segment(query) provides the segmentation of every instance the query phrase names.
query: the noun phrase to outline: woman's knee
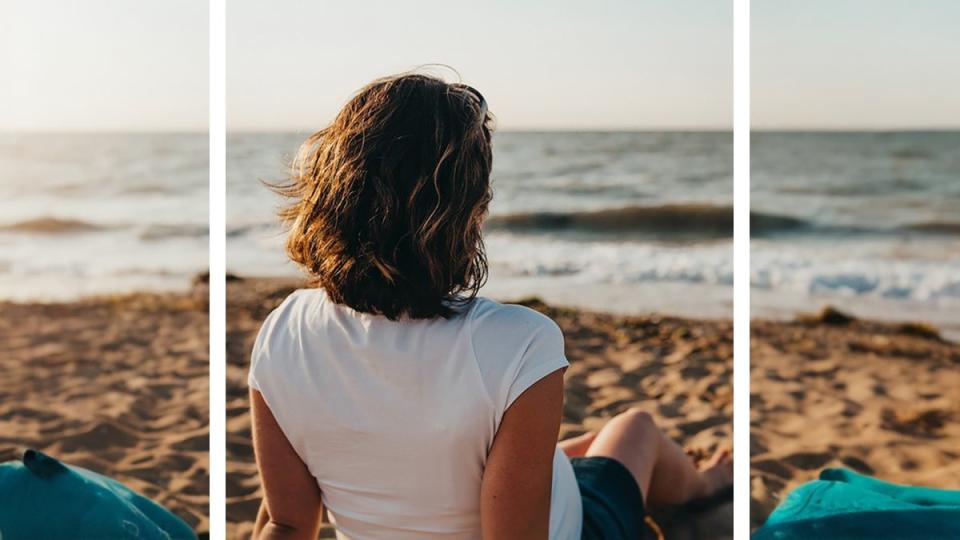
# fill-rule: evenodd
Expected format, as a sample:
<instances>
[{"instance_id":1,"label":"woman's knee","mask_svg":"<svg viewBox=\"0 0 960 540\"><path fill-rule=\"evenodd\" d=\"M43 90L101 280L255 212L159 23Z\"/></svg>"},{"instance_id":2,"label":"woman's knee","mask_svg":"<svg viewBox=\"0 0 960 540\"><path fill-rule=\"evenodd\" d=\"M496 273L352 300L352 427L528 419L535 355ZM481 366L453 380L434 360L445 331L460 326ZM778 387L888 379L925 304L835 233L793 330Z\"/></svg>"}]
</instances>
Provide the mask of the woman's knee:
<instances>
[{"instance_id":1,"label":"woman's knee","mask_svg":"<svg viewBox=\"0 0 960 540\"><path fill-rule=\"evenodd\" d=\"M587 455L595 455L615 458L629 469L643 489L649 485L649 480L653 465L656 461L662 439L652 415L640 409L633 408L619 414L609 421L601 431L596 442L590 448Z\"/></svg>"},{"instance_id":2,"label":"woman's knee","mask_svg":"<svg viewBox=\"0 0 960 540\"><path fill-rule=\"evenodd\" d=\"M611 422L615 422L622 425L627 428L632 432L647 433L657 430L656 421L650 413L638 408L631 408L626 411L616 416Z\"/></svg>"}]
</instances>

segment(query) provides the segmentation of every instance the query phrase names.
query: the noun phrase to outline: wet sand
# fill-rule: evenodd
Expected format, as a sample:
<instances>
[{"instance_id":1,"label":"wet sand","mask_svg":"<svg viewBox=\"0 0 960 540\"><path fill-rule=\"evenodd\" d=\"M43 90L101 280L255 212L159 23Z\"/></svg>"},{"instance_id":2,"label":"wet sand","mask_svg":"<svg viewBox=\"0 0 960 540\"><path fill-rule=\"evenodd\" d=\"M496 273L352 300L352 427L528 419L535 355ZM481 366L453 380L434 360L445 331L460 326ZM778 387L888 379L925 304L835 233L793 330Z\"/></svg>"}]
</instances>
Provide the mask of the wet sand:
<instances>
[{"instance_id":1,"label":"wet sand","mask_svg":"<svg viewBox=\"0 0 960 540\"><path fill-rule=\"evenodd\" d=\"M754 526L762 524L779 501L794 487L817 476L822 468L844 466L888 481L956 489L960 484L960 406L957 395L960 384L960 345L941 339L934 328L919 324L891 324L852 319L834 310L790 322L754 321L752 327L751 412L751 520Z\"/></svg>"},{"instance_id":2,"label":"wet sand","mask_svg":"<svg viewBox=\"0 0 960 540\"><path fill-rule=\"evenodd\" d=\"M134 294L51 304L0 302L0 357L3 361L3 375L0 379L0 462L19 458L24 447L34 448L70 463L113 477L172 510L202 535L208 531L208 325L206 288L201 286L189 294Z\"/></svg>"},{"instance_id":3,"label":"wet sand","mask_svg":"<svg viewBox=\"0 0 960 540\"><path fill-rule=\"evenodd\" d=\"M700 460L721 446L730 448L732 429L732 331L729 321L709 321L662 317L636 317L604 314L550 306L532 299L521 302L554 318L565 333L567 355L572 365L566 375L566 399L561 439L598 429L611 417L631 407L640 407L655 415L665 430ZM227 387L227 504L228 538L249 538L261 495L251 444L246 379L250 350L262 320L297 284L289 280L249 279L228 282ZM732 539L732 504L724 502L710 509L696 513L676 509L655 515L671 539ZM332 537L334 531L326 525L320 537Z\"/></svg>"}]
</instances>

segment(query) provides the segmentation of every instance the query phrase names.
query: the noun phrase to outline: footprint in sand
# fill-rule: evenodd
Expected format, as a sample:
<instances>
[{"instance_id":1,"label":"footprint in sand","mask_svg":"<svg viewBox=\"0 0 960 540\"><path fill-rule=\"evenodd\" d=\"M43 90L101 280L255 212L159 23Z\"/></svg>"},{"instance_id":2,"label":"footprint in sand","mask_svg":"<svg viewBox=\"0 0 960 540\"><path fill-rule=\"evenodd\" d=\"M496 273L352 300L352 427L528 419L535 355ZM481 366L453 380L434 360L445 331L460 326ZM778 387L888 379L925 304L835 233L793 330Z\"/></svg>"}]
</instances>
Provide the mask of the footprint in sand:
<instances>
[{"instance_id":1,"label":"footprint in sand","mask_svg":"<svg viewBox=\"0 0 960 540\"><path fill-rule=\"evenodd\" d=\"M18 419L24 419L37 421L43 423L52 422L58 420L60 416L51 412L47 412L27 407L16 407L0 414L0 420L7 421Z\"/></svg>"},{"instance_id":2,"label":"footprint in sand","mask_svg":"<svg viewBox=\"0 0 960 540\"><path fill-rule=\"evenodd\" d=\"M711 374L710 370L704 366L687 366L680 370L681 377L685 380L699 380L705 378Z\"/></svg>"},{"instance_id":3,"label":"footprint in sand","mask_svg":"<svg viewBox=\"0 0 960 540\"><path fill-rule=\"evenodd\" d=\"M845 417L850 418L856 417L858 415L863 411L864 407L860 404L852 400L848 399L844 399L843 402L844 404L843 409L840 414Z\"/></svg>"},{"instance_id":4,"label":"footprint in sand","mask_svg":"<svg viewBox=\"0 0 960 540\"><path fill-rule=\"evenodd\" d=\"M680 423L676 426L686 437L717 426L729 423L730 421L729 417L720 413L719 415L714 415L702 420L696 421L684 422Z\"/></svg>"},{"instance_id":5,"label":"footprint in sand","mask_svg":"<svg viewBox=\"0 0 960 540\"><path fill-rule=\"evenodd\" d=\"M769 447L763 439L755 434L751 432L750 441L750 450L751 456L753 456L767 453L769 451Z\"/></svg>"},{"instance_id":6,"label":"footprint in sand","mask_svg":"<svg viewBox=\"0 0 960 540\"><path fill-rule=\"evenodd\" d=\"M800 452L786 455L782 460L797 468L804 470L816 470L821 468L829 462L832 458L831 454L826 452Z\"/></svg>"},{"instance_id":7,"label":"footprint in sand","mask_svg":"<svg viewBox=\"0 0 960 540\"><path fill-rule=\"evenodd\" d=\"M940 436L940 432L950 419L950 412L940 409L931 409L920 411L896 411L886 407L881 413L881 428L907 435L918 437L935 438Z\"/></svg>"},{"instance_id":8,"label":"footprint in sand","mask_svg":"<svg viewBox=\"0 0 960 540\"><path fill-rule=\"evenodd\" d=\"M140 437L121 426L111 421L101 421L90 428L75 434L63 436L60 440L62 451L67 452L72 452L80 450L93 451L104 450L117 447L122 448L134 448L140 441Z\"/></svg>"},{"instance_id":9,"label":"footprint in sand","mask_svg":"<svg viewBox=\"0 0 960 540\"><path fill-rule=\"evenodd\" d=\"M752 463L752 468L759 471L784 479L790 479L793 474L793 470L777 460L767 459L763 460L759 460Z\"/></svg>"},{"instance_id":10,"label":"footprint in sand","mask_svg":"<svg viewBox=\"0 0 960 540\"><path fill-rule=\"evenodd\" d=\"M209 437L206 431L201 430L201 431L194 435L182 439L172 444L171 446L174 450L183 451L190 451L205 452L208 445Z\"/></svg>"},{"instance_id":11,"label":"footprint in sand","mask_svg":"<svg viewBox=\"0 0 960 540\"><path fill-rule=\"evenodd\" d=\"M841 462L848 467L860 473L869 475L873 475L875 472L874 468L861 459L854 456L846 456L841 458Z\"/></svg>"}]
</instances>

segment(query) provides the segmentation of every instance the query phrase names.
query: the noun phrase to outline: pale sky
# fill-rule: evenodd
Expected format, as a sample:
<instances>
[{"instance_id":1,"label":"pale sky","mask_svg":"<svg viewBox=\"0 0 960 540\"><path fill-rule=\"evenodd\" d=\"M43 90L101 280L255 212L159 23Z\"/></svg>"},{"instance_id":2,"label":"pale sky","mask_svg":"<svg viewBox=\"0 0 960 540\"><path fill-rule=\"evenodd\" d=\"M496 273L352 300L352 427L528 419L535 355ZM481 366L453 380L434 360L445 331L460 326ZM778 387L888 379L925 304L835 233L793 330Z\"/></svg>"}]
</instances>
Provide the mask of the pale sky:
<instances>
[{"instance_id":1,"label":"pale sky","mask_svg":"<svg viewBox=\"0 0 960 540\"><path fill-rule=\"evenodd\" d=\"M230 0L227 6L227 98L228 128L236 130L316 130L329 121L354 92L374 78L432 63L448 64L485 95L501 129L730 129L732 114L732 6L727 0L612 0L601 2L574 0L395 1L303 0Z\"/></svg>"},{"instance_id":2,"label":"pale sky","mask_svg":"<svg viewBox=\"0 0 960 540\"><path fill-rule=\"evenodd\" d=\"M764 129L794 129L817 128L844 129L960 128L960 2L953 0L753 0L751 10L752 37L752 120L754 127Z\"/></svg>"},{"instance_id":3,"label":"pale sky","mask_svg":"<svg viewBox=\"0 0 960 540\"><path fill-rule=\"evenodd\" d=\"M547 3L531 0L469 2L433 1L231 0L228 4L228 122L231 129L257 130L314 129L327 122L356 89L376 77L430 63L448 63L486 95L502 129L654 129L729 128L731 115L731 5L726 0L584 1L557 0ZM207 119L207 4L202 0L0 0L0 130L204 131ZM957 36L960 2L952 0L757 0L752 3L752 120L757 128L947 128L960 126L960 40Z\"/></svg>"},{"instance_id":4,"label":"pale sky","mask_svg":"<svg viewBox=\"0 0 960 540\"><path fill-rule=\"evenodd\" d=\"M205 131L208 119L208 6L205 0L0 0L0 131Z\"/></svg>"}]
</instances>

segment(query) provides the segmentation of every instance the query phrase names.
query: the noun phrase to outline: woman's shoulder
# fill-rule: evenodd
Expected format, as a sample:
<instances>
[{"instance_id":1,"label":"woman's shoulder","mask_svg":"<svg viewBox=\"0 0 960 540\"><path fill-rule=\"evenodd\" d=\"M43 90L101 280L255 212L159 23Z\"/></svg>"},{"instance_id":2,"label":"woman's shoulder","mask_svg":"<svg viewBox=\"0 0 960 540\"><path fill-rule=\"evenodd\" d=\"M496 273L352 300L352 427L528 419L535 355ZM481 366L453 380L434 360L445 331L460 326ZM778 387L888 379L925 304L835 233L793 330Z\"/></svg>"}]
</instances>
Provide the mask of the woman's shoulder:
<instances>
[{"instance_id":1,"label":"woman's shoulder","mask_svg":"<svg viewBox=\"0 0 960 540\"><path fill-rule=\"evenodd\" d=\"M563 335L558 325L548 316L526 306L515 304L505 304L486 299L480 299L471 322L473 351L490 401L496 409L498 423L503 413L522 392L550 373L569 366L565 356Z\"/></svg>"},{"instance_id":2,"label":"woman's shoulder","mask_svg":"<svg viewBox=\"0 0 960 540\"><path fill-rule=\"evenodd\" d=\"M282 302L271 310L261 325L257 345L263 345L279 336L289 335L291 329L304 320L310 313L322 308L326 304L324 291L317 289L297 289L285 297Z\"/></svg>"},{"instance_id":3,"label":"woman's shoulder","mask_svg":"<svg viewBox=\"0 0 960 540\"><path fill-rule=\"evenodd\" d=\"M474 319L483 317L514 322L520 322L536 324L550 324L554 322L551 318L544 314L529 307L520 304L504 303L485 297L477 297L475 301L477 305L472 308L472 315Z\"/></svg>"},{"instance_id":4,"label":"woman's shoulder","mask_svg":"<svg viewBox=\"0 0 960 540\"><path fill-rule=\"evenodd\" d=\"M561 333L559 327L554 320L542 313L523 305L517 304L502 303L485 297L479 297L475 299L476 305L471 308L470 314L471 324L475 331L480 330L487 330L493 336L531 335L545 331L551 333Z\"/></svg>"},{"instance_id":5,"label":"woman's shoulder","mask_svg":"<svg viewBox=\"0 0 960 540\"><path fill-rule=\"evenodd\" d=\"M267 319L275 318L296 313L317 309L327 304L326 299L326 294L323 289L315 288L302 288L294 290L285 297L282 302L273 309Z\"/></svg>"}]
</instances>

